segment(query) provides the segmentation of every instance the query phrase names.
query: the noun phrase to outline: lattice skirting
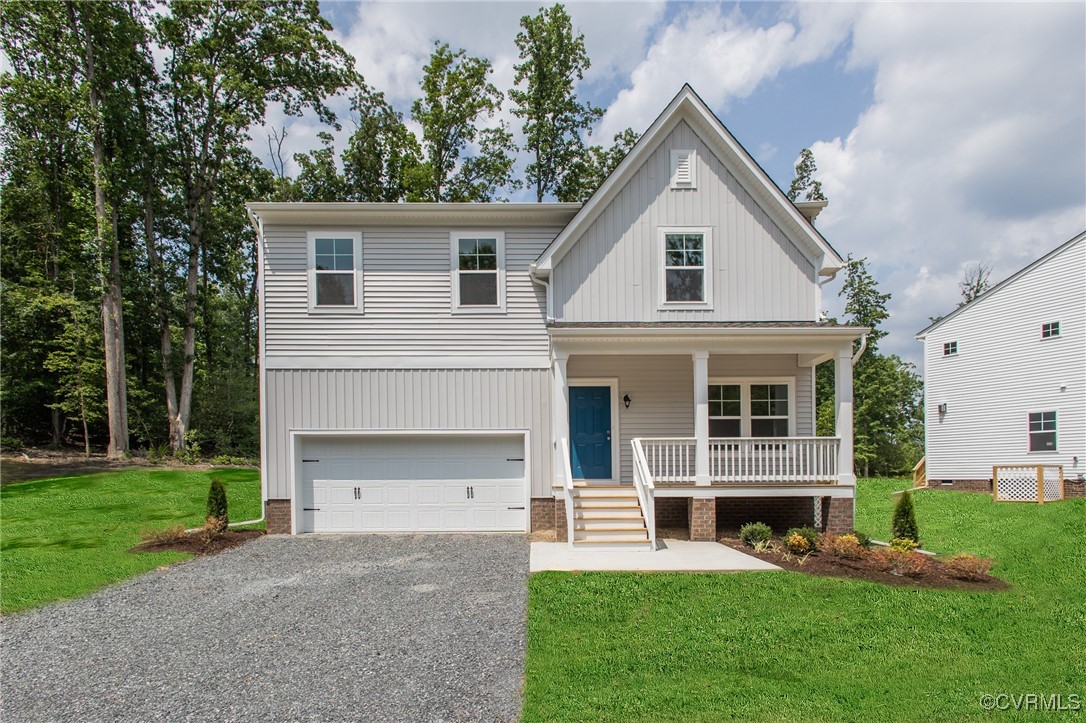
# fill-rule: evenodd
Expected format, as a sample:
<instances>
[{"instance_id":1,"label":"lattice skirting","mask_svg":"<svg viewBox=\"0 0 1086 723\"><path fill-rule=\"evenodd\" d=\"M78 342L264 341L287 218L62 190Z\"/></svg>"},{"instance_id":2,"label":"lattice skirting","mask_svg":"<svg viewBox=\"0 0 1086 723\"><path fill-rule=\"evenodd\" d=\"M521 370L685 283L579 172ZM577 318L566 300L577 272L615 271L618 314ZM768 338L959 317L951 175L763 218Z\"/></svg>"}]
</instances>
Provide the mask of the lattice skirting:
<instances>
[{"instance_id":1,"label":"lattice skirting","mask_svg":"<svg viewBox=\"0 0 1086 723\"><path fill-rule=\"evenodd\" d=\"M1043 503L1063 499L1064 495L1063 466L1051 466L994 466L993 471L993 493L995 501L1022 501Z\"/></svg>"}]
</instances>

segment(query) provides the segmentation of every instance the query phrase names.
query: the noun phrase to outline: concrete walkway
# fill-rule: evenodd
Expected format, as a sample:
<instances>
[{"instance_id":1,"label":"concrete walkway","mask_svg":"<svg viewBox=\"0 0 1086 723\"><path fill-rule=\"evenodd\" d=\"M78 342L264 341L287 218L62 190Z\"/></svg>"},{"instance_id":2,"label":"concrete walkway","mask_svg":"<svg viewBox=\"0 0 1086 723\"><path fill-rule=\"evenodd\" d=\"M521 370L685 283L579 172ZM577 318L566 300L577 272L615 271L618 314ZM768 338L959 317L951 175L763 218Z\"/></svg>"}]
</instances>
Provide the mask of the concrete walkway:
<instances>
[{"instance_id":1,"label":"concrete walkway","mask_svg":"<svg viewBox=\"0 0 1086 723\"><path fill-rule=\"evenodd\" d=\"M572 548L566 543L535 542L531 544L530 559L530 572L550 570L571 571L689 572L726 572L779 570L779 567L716 542L694 542L678 540L663 540L663 548L655 551L611 549L601 550Z\"/></svg>"}]
</instances>

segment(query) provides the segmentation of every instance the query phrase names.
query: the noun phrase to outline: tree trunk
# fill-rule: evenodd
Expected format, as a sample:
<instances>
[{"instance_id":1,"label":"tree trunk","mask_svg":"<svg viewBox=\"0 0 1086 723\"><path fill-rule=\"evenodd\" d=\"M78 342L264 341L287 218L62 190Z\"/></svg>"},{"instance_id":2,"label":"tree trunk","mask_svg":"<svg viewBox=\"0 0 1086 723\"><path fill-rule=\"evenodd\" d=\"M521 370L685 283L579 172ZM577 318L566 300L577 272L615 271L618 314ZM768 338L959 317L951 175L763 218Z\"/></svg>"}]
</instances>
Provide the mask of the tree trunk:
<instances>
[{"instance_id":1,"label":"tree trunk","mask_svg":"<svg viewBox=\"0 0 1086 723\"><path fill-rule=\"evenodd\" d=\"M93 121L93 168L96 232L99 249L99 273L102 290L101 309L106 373L107 411L109 430L108 458L113 459L125 457L129 450L126 378L119 251L116 232L116 222L106 208L105 152L99 101L95 83L95 61L92 37L88 31L84 38L84 69L88 92L88 103ZM73 32L77 38L81 35L75 5L68 0L69 14Z\"/></svg>"},{"instance_id":2,"label":"tree trunk","mask_svg":"<svg viewBox=\"0 0 1086 723\"><path fill-rule=\"evenodd\" d=\"M51 410L52 434L52 447L59 447L63 440L64 427L63 418L60 409L53 407Z\"/></svg>"}]
</instances>

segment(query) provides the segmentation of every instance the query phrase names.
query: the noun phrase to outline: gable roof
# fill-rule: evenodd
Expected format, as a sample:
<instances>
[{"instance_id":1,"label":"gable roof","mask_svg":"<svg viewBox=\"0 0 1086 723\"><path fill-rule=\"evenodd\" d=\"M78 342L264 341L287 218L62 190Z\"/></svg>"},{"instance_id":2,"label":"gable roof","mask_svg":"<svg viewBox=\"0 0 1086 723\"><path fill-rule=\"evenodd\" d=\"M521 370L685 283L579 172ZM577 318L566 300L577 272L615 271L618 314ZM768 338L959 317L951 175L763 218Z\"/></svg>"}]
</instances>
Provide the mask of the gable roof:
<instances>
[{"instance_id":1,"label":"gable roof","mask_svg":"<svg viewBox=\"0 0 1086 723\"><path fill-rule=\"evenodd\" d=\"M684 120L689 124L769 216L815 267L820 275L831 275L844 266L844 261L828 242L803 215L716 116L689 84L684 84L682 88L620 163L537 260L535 267L545 276L622 189L671 130Z\"/></svg>"},{"instance_id":2,"label":"gable roof","mask_svg":"<svg viewBox=\"0 0 1086 723\"><path fill-rule=\"evenodd\" d=\"M923 340L926 335L946 322L982 302L1030 271L1078 243L1086 240L1086 230L1031 263L976 297L971 301L959 307L939 320L934 322L916 334L916 339Z\"/></svg>"}]
</instances>

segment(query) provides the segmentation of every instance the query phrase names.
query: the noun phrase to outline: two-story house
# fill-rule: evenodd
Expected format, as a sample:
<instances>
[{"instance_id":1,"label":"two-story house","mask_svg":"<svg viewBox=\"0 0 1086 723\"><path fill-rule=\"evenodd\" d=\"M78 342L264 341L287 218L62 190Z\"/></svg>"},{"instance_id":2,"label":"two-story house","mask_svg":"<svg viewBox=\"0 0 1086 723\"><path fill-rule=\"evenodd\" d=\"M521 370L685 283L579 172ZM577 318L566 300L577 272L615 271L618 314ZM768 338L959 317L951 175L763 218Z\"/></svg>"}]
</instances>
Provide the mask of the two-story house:
<instances>
[{"instance_id":1,"label":"two-story house","mask_svg":"<svg viewBox=\"0 0 1086 723\"><path fill-rule=\"evenodd\" d=\"M260 238L260 308L262 480L270 533L381 531L522 531L555 528L560 541L651 546L657 523L690 527L692 539L714 539L717 527L761 519L777 528L814 523L838 530L851 528L855 483L852 446L852 362L854 343L867 330L820 321L821 287L844 263L807 218L823 204L792 204L689 86L683 88L586 204L251 203L247 207ZM815 437L814 366L836 358L836 437Z\"/></svg>"}]
</instances>

